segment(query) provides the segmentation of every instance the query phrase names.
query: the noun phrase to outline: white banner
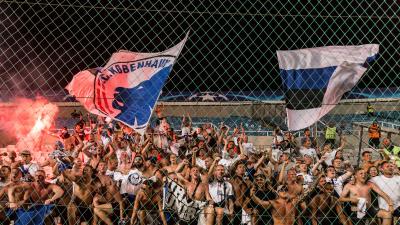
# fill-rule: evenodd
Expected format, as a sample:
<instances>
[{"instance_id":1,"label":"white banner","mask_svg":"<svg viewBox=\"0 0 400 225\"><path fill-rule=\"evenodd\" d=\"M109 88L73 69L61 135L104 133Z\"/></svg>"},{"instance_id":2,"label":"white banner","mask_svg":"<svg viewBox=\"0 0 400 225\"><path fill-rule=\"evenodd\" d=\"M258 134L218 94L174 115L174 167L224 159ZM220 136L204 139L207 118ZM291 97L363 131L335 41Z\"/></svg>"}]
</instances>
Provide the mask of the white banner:
<instances>
[{"instance_id":1,"label":"white banner","mask_svg":"<svg viewBox=\"0 0 400 225\"><path fill-rule=\"evenodd\" d=\"M185 188L184 188L170 178L167 178L167 182L164 188L163 199L163 210L169 210L174 212L178 215L179 219L188 222L198 219L200 213L205 208L206 202L193 200L189 198L186 192Z\"/></svg>"}]
</instances>

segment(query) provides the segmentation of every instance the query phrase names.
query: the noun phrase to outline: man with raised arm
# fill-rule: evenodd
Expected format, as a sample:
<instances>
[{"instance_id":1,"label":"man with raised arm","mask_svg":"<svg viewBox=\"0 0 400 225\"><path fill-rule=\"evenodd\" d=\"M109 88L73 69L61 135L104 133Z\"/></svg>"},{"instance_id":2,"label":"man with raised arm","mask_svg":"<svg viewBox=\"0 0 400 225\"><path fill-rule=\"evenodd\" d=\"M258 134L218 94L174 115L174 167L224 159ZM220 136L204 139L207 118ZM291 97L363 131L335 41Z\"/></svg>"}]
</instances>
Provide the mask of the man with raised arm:
<instances>
[{"instance_id":1,"label":"man with raised arm","mask_svg":"<svg viewBox=\"0 0 400 225\"><path fill-rule=\"evenodd\" d=\"M11 169L10 178L10 182L6 185L5 186L0 188L0 221L4 221L5 224L11 220L15 220L16 219L16 215L15 213L11 213L9 212L13 212L9 210L10 203L15 203L14 208L24 205L24 203L28 200L29 196L29 195L24 196L25 194L22 188L15 188L23 184L22 180L21 182L22 172L17 168L13 168ZM14 195L15 199L21 199L21 200L17 202L13 202L9 201L8 190L12 188L14 188Z\"/></svg>"},{"instance_id":2,"label":"man with raised arm","mask_svg":"<svg viewBox=\"0 0 400 225\"><path fill-rule=\"evenodd\" d=\"M93 202L95 216L101 219L104 223L109 224L113 224L119 221L117 220L124 221L124 205L123 200L119 191L114 182L110 176L105 175L106 173L107 165L105 161L100 161L98 165L98 173L97 175L98 179L95 179L94 186L95 184L95 196Z\"/></svg>"},{"instance_id":3,"label":"man with raised arm","mask_svg":"<svg viewBox=\"0 0 400 225\"><path fill-rule=\"evenodd\" d=\"M208 185L201 179L200 168L197 166L193 166L190 170L190 176L188 181L181 173L177 173L177 176L182 185L186 188L187 195L188 195L190 199L200 201L207 201L211 202L212 200L208 190ZM201 212L201 214L204 214L198 219L201 220L203 224L204 222L205 221L200 218L205 216L208 225L212 225L213 224L212 219L214 219L210 217L214 216L213 211L212 213L213 207L209 207L204 209L204 212ZM197 220L188 223L187 224L197 224L198 222ZM185 223L180 222L180 223L185 224Z\"/></svg>"},{"instance_id":4,"label":"man with raised arm","mask_svg":"<svg viewBox=\"0 0 400 225\"><path fill-rule=\"evenodd\" d=\"M131 224L136 224L138 217L141 224L151 224L149 220L151 219L157 222L162 222L163 225L167 225L166 217L165 217L162 206L162 199L160 193L156 192L154 187L155 183L153 180L148 179L143 182L141 188L137 195L135 199L133 210L131 218Z\"/></svg>"},{"instance_id":5,"label":"man with raised arm","mask_svg":"<svg viewBox=\"0 0 400 225\"><path fill-rule=\"evenodd\" d=\"M395 166L392 162L384 162L381 166L383 173L382 175L371 178L372 179L368 180L376 185L389 196L392 201L394 210L393 215L395 217L400 217L400 176L394 174ZM380 196L378 199L379 208L385 210L390 210L390 203Z\"/></svg>"},{"instance_id":6,"label":"man with raised arm","mask_svg":"<svg viewBox=\"0 0 400 225\"><path fill-rule=\"evenodd\" d=\"M348 223L344 214L343 209L340 202L339 202L338 198L333 195L334 188L332 183L325 183L322 189L322 192L318 193L317 195L313 197L310 203L310 207L312 212L312 225L332 225L341 224L346 225Z\"/></svg>"},{"instance_id":7,"label":"man with raised arm","mask_svg":"<svg viewBox=\"0 0 400 225\"><path fill-rule=\"evenodd\" d=\"M340 196L340 202L351 202L352 204L351 208L352 212L351 218L354 224L365 224L365 218L373 218L377 216L382 219L382 225L390 225L392 217L391 213L393 212L393 202L388 195L381 190L378 186L373 183L367 183L367 175L364 169L359 169L355 171L355 183L350 183L346 184ZM380 210L374 207L371 201L371 192L372 190L376 192L379 196L383 197L385 201L389 203L389 211L385 210Z\"/></svg>"},{"instance_id":8,"label":"man with raised arm","mask_svg":"<svg viewBox=\"0 0 400 225\"><path fill-rule=\"evenodd\" d=\"M232 185L235 197L234 204L234 217L232 223L233 224L237 224L241 223L242 219L242 210L245 200L249 197L248 194L248 190L250 185L247 180L243 179L246 171L246 167L244 163L240 160L235 163L232 167L233 176L230 181Z\"/></svg>"},{"instance_id":9,"label":"man with raised arm","mask_svg":"<svg viewBox=\"0 0 400 225\"><path fill-rule=\"evenodd\" d=\"M68 206L69 222L70 225L74 225L79 221L82 223L90 224L93 217L92 206L95 188L93 181L95 177L94 169L89 165L85 165L83 169L82 175L80 175L68 170L63 172L64 177L68 179L73 182L73 192L71 201Z\"/></svg>"},{"instance_id":10,"label":"man with raised arm","mask_svg":"<svg viewBox=\"0 0 400 225\"><path fill-rule=\"evenodd\" d=\"M285 185L280 185L277 189L278 194L278 198L274 200L270 200L264 201L260 199L255 195L256 189L252 188L250 193L252 198L255 203L267 209L271 209L272 217L275 225L294 225L296 218L296 211L297 211L296 207L299 202L299 198L291 198L288 192L288 187Z\"/></svg>"}]
</instances>

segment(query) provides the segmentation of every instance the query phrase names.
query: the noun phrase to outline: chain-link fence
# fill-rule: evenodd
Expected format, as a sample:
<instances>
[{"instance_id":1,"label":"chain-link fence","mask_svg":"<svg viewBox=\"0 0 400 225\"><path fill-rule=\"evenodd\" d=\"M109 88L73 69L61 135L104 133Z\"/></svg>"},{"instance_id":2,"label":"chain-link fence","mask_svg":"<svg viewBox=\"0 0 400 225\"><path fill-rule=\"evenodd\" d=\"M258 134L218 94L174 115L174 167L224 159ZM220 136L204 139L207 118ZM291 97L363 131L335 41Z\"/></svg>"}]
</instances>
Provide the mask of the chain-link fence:
<instances>
[{"instance_id":1,"label":"chain-link fence","mask_svg":"<svg viewBox=\"0 0 400 225\"><path fill-rule=\"evenodd\" d=\"M0 224L77 224L81 223L104 224L313 224L392 224L399 215L400 200L398 169L400 158L399 138L400 122L399 83L400 5L395 1L151 1L12 1L0 1L0 102L0 151ZM142 136L121 123L87 113L80 101L93 96L72 96L65 88L76 73L87 69L104 67L113 53L122 50L138 52L161 52L176 45L189 31L189 36L164 85L147 132ZM295 120L289 116L288 111L317 105L322 90L335 88L315 88L321 81L315 70L308 74L308 83L293 91L288 78L294 68L284 66L276 51L333 46L353 46L366 44L379 44L378 57L368 63L368 69L343 96L339 103L320 102L318 107L337 105L334 109L304 129L288 132L294 121L310 120L306 112ZM307 58L303 55L298 65L306 64ZM323 63L332 60L325 56L319 60ZM308 67L297 76L304 78ZM358 58L355 50L348 55ZM377 185L366 185L367 180Z\"/></svg>"}]
</instances>

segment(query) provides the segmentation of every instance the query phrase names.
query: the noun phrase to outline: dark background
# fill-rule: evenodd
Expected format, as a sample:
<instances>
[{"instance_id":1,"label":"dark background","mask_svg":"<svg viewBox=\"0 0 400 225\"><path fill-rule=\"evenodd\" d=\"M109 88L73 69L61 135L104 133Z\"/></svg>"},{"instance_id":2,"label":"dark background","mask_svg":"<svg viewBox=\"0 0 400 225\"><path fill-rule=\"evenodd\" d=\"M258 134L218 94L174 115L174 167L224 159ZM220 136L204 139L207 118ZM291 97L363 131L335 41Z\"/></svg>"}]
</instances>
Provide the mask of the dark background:
<instances>
[{"instance_id":1,"label":"dark background","mask_svg":"<svg viewBox=\"0 0 400 225\"><path fill-rule=\"evenodd\" d=\"M64 88L76 73L87 68L92 68L104 65L112 53L120 49L143 52L155 52L162 51L175 45L185 36L185 32L190 31L190 36L163 90L165 94L181 91L187 92L210 91L216 92L255 91L280 91L281 86L276 55L277 50L295 49L333 45L355 45L373 43L380 44L380 57L371 67L356 88L375 88L398 87L400 83L400 62L400 26L399 22L400 8L396 1L374 2L369 0L313 1L260 1L237 0L211 1L83 1L71 1L0 1L0 78L0 97L7 101L8 97L21 96L30 97L37 94L49 97L66 95Z\"/></svg>"}]
</instances>

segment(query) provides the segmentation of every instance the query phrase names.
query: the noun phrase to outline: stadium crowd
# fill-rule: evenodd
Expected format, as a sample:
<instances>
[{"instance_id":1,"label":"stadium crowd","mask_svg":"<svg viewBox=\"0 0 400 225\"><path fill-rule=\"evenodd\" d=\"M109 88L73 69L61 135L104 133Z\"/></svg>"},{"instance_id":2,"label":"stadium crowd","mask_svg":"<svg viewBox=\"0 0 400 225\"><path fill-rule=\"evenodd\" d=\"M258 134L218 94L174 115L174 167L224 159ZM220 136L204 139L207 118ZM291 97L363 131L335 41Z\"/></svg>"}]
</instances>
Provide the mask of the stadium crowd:
<instances>
[{"instance_id":1,"label":"stadium crowd","mask_svg":"<svg viewBox=\"0 0 400 225\"><path fill-rule=\"evenodd\" d=\"M397 223L400 211L399 147L393 145L390 139L373 136L373 145L382 157L373 161L371 151L363 151L361 164L357 167L343 158L344 137L332 126L328 126L325 143L318 143L307 128L302 137L296 138L289 132L283 132L277 127L270 148L263 151L250 144L245 130L241 127L231 129L223 124L217 127L206 124L199 127L192 127L190 116L183 116L180 134L173 130L165 117L159 116L155 127L151 128L143 135L120 123L102 118L84 120L83 115L70 133L66 127L56 134L59 139L46 160L33 162L32 150L23 150L18 153L10 151L0 159L0 224L95 224L236 224L316 225L321 224L376 224L388 225ZM167 177L181 185L190 199L207 203L200 213L192 222L179 220L178 212L163 208L163 190ZM23 223L23 216L33 210L38 213L31 214ZM44 172L46 167L52 167L51 175Z\"/></svg>"}]
</instances>

